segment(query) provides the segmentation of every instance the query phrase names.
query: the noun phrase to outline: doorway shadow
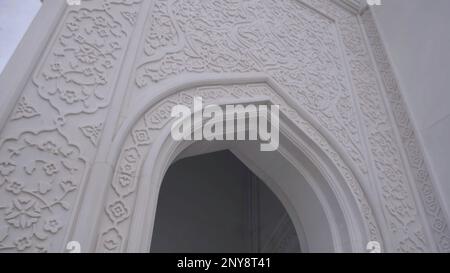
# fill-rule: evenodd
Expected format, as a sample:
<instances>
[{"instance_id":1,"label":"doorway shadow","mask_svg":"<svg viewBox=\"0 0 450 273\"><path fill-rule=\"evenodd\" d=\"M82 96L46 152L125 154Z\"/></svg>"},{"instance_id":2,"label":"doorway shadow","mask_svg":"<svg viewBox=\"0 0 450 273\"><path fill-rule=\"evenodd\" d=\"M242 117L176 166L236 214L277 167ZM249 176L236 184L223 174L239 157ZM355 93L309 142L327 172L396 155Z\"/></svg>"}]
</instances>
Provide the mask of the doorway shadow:
<instances>
[{"instance_id":1,"label":"doorway shadow","mask_svg":"<svg viewBox=\"0 0 450 273\"><path fill-rule=\"evenodd\" d=\"M294 226L286 210L275 194L232 153L227 150L179 159L170 166L163 180L159 194L151 247L151 252L158 253L172 253L176 252L199 253L293 253L300 252L300 246Z\"/></svg>"}]
</instances>

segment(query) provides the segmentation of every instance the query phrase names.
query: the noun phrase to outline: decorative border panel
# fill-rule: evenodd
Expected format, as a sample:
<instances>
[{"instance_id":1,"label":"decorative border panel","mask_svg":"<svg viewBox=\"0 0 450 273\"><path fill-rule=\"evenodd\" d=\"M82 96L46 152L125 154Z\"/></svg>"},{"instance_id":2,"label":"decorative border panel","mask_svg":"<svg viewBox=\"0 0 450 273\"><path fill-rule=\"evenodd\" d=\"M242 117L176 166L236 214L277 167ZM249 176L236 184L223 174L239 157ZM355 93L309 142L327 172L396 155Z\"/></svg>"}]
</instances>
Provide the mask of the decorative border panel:
<instances>
[{"instance_id":1,"label":"decorative border panel","mask_svg":"<svg viewBox=\"0 0 450 273\"><path fill-rule=\"evenodd\" d=\"M45 53L34 73L33 79L28 81L7 123L3 128L0 138L0 251L59 252L65 247L65 236L78 206L83 186L95 155L103 126L113 93L115 80L127 47L142 0L114 0L92 1L83 0L81 6L68 6Z\"/></svg>"},{"instance_id":2,"label":"decorative border panel","mask_svg":"<svg viewBox=\"0 0 450 273\"><path fill-rule=\"evenodd\" d=\"M376 63L379 72L384 86L385 94L386 94L395 119L396 124L401 136L402 144L408 158L409 167L412 169L416 185L419 191L426 214L432 228L433 234L438 246L438 250L444 252L450 252L450 231L448 227L448 221L445 217L440 204L428 171L423 153L407 111L407 107L402 96L398 83L396 79L387 54L380 36L378 32L372 12L368 10L361 16Z\"/></svg>"}]
</instances>

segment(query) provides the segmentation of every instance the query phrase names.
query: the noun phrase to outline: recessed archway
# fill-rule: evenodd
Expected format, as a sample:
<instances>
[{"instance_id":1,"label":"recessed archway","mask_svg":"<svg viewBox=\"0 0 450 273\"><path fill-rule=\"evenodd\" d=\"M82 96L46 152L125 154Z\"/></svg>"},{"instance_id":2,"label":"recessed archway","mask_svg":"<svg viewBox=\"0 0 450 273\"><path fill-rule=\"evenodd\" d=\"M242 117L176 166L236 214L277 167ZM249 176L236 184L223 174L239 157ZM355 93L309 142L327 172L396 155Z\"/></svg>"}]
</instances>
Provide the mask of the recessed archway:
<instances>
[{"instance_id":1,"label":"recessed archway","mask_svg":"<svg viewBox=\"0 0 450 273\"><path fill-rule=\"evenodd\" d=\"M312 154L307 155L296 147L288 135L286 124L282 121L281 125L282 129L280 139L280 147L274 152L261 152L259 141L173 141L171 137L167 136L166 143L158 146L164 148L157 157L164 167L157 166L155 176L151 181L158 181L149 200L153 204L147 207L152 210L146 212L148 223L143 225L151 228L150 232L142 232L139 237L141 249L145 249L144 241L151 245L157 204L163 179L172 163L187 157L193 156L226 149L230 151L254 173L258 176L277 197L283 205L291 219L301 245L303 252L352 252L358 245L359 237L362 236L362 226L351 210L357 204L351 204L337 198L335 190L329 186L338 183L341 178L324 164L314 165L311 161ZM363 238L359 245L363 248L365 243ZM144 224L137 224L132 227L140 227ZM308 145L305 143L297 143L297 145ZM131 234L140 234L136 230Z\"/></svg>"},{"instance_id":2,"label":"recessed archway","mask_svg":"<svg viewBox=\"0 0 450 273\"><path fill-rule=\"evenodd\" d=\"M174 105L181 104L191 107L193 96L202 96L207 104L275 104L280 106L280 148L274 152L266 152L263 157L254 151L259 151L259 144L252 143L238 144L234 147L228 148L256 174L262 178L283 203L289 213L298 233L302 226L310 252L363 252L369 240L383 242L379 228L361 184L357 181L363 178L349 158L327 131L322 128L303 110L289 101L287 94L268 78L237 75L227 78L203 78L196 82L176 84L170 88L166 87L141 103L129 120L125 122L118 134L111 155L116 164L115 174L111 184L112 189L107 195L105 219L101 221L100 231L97 243L97 251L115 251L148 252L150 247L159 191L165 173L174 160L187 148L195 142L189 141L175 141L170 134L171 125L170 110ZM117 217L108 211L119 206L122 213ZM306 212L304 207L315 207L314 213ZM308 189L310 194L300 198ZM299 181L298 177L304 177L304 183Z\"/></svg>"},{"instance_id":3,"label":"recessed archway","mask_svg":"<svg viewBox=\"0 0 450 273\"><path fill-rule=\"evenodd\" d=\"M180 154L181 159L174 162L169 168L163 180L159 194L150 252L156 253L296 253L300 252L300 245L295 228L284 206L272 191L250 170L234 155L228 150L224 150L192 156L186 155L186 150ZM192 145L188 150L196 149L198 151L199 145Z\"/></svg>"}]
</instances>

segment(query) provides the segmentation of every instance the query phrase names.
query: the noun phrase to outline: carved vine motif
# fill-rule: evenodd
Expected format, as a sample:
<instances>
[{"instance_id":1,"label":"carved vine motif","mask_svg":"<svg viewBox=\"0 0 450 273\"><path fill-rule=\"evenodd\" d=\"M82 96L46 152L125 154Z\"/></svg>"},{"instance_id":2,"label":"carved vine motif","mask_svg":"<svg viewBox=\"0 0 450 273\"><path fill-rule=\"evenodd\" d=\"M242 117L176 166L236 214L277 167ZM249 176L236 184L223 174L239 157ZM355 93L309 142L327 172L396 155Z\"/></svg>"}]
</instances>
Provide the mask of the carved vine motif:
<instances>
[{"instance_id":1,"label":"carved vine motif","mask_svg":"<svg viewBox=\"0 0 450 273\"><path fill-rule=\"evenodd\" d=\"M362 19L375 59L377 66L382 78L387 97L389 100L398 127L402 138L403 147L408 157L410 167L412 168L415 180L422 199L423 204L432 228L435 239L438 244L439 250L445 252L450 252L450 231L447 224L448 222L436 197L435 191L427 168L423 154L415 134L414 129L406 109L407 109L382 42L374 21L373 14L369 11L364 13Z\"/></svg>"},{"instance_id":2,"label":"carved vine motif","mask_svg":"<svg viewBox=\"0 0 450 273\"><path fill-rule=\"evenodd\" d=\"M320 124L332 133L363 173L367 174L367 163L374 167L373 179L379 184L384 212L388 217L388 227L397 239L393 244L397 251L422 251L429 249L413 196L413 190L410 186L393 128L383 101L369 54L364 45L365 41L356 16L347 13L330 1L260 0L237 1L231 0L217 1L183 0L156 0L148 21L143 51L143 59L136 70L135 82L139 89L184 73L262 71L269 75L289 92L290 96L315 117ZM361 132L367 135L369 159L362 155ZM358 124L354 104L355 96L362 115L362 124ZM352 86L347 80L352 79Z\"/></svg>"},{"instance_id":3,"label":"carved vine motif","mask_svg":"<svg viewBox=\"0 0 450 273\"><path fill-rule=\"evenodd\" d=\"M381 240L373 214L364 194L353 174L338 154L315 128L307 122L283 99L278 95L266 84L233 85L206 86L183 91L166 98L147 111L132 129L123 146L115 171L111 186L108 194L97 244L97 251L106 252L116 252L123 251L125 247L124 242L128 235L131 217L140 180L140 170L146 155L152 147L152 144L157 137L163 127L168 125L172 119L170 115L170 110L173 105L180 104L192 107L193 97L200 96L204 99L205 105L209 104L221 99L246 98L250 99L263 96L270 99L273 104L280 105L280 110L312 139L330 158L339 169L349 185L363 215L368 235L371 240Z\"/></svg>"},{"instance_id":4,"label":"carved vine motif","mask_svg":"<svg viewBox=\"0 0 450 273\"><path fill-rule=\"evenodd\" d=\"M53 49L44 63L41 70L35 75L34 80L39 89L39 95L50 103L52 107L56 109L60 117L73 114L84 113L95 113L98 109L106 107L109 103L111 96L111 91L106 87L114 73L114 68L123 51L124 46L128 38L129 25L123 25L130 22L129 16L122 18L123 13L133 9L133 3L138 3L142 0L128 1L109 1L95 1L84 3L79 10L70 10L67 15ZM117 8L118 4L126 5ZM90 3L92 8L86 7Z\"/></svg>"},{"instance_id":5,"label":"carved vine motif","mask_svg":"<svg viewBox=\"0 0 450 273\"><path fill-rule=\"evenodd\" d=\"M68 221L68 213L72 208L75 196L74 192L78 189L85 167L85 161L81 158L79 149L75 146L68 143L67 139L56 131L47 131L37 134L25 133L17 139L8 139L2 143L0 153L0 193L2 197L0 201L0 212L2 216L0 222L0 250L11 251L36 251L40 252L49 250L49 243L46 238L62 235L60 231Z\"/></svg>"},{"instance_id":6,"label":"carved vine motif","mask_svg":"<svg viewBox=\"0 0 450 273\"><path fill-rule=\"evenodd\" d=\"M312 114L323 126L327 128L346 149L351 157L363 173L367 173L366 162L361 152L360 138L351 93L344 66L335 22L311 7L317 7L336 16L350 16L346 12L329 1L305 1L308 5L296 0L256 0L238 1L232 0L212 1L190 0L156 0L147 25L143 47L143 57L136 70L135 82L140 89L183 73L222 72L247 72L252 71L265 72L288 90L293 98Z\"/></svg>"},{"instance_id":7,"label":"carved vine motif","mask_svg":"<svg viewBox=\"0 0 450 273\"><path fill-rule=\"evenodd\" d=\"M428 249L400 154L401 148L394 135L375 76L376 72L364 44L364 37L356 19L327 0L281 0L220 0L205 1L191 0L156 0L147 25L142 62L136 71L136 85L142 88L182 73L262 71L272 76L300 104L334 135L363 173L367 172L366 162L373 162L390 230L396 239L393 243L397 251L419 251ZM110 104L114 81L142 0L85 0L81 7L72 6L64 16L47 53L35 73L32 81L37 87L26 87L0 137L0 251L54 251L59 248L86 170L84 162L92 159L104 119L100 112ZM283 104L265 85L237 86L200 88L181 92L155 106L136 124L126 142L115 171L103 217L107 219L99 234L98 249L104 251L123 250L136 193L140 165L158 132L168 121L168 111L173 103L191 105L193 95L200 95L212 101L223 96L235 97L264 95L271 96L274 103ZM401 134L403 144L436 239L441 250L449 251L449 230L436 197L419 147L390 67L373 24L366 13L363 17L379 70ZM378 230L369 207L359 186L348 167L317 131L292 109L282 108L284 112L302 128L332 159L346 178L364 214L371 239L379 240ZM367 131L370 158L362 157L359 131ZM363 117L363 124L357 124L353 98L356 94ZM85 136L90 147L73 141L72 131ZM353 95L344 65L347 59L355 91ZM44 128L34 120L55 121ZM100 117L90 124L84 121L95 117ZM343 38L344 56L339 48Z\"/></svg>"},{"instance_id":8,"label":"carved vine motif","mask_svg":"<svg viewBox=\"0 0 450 273\"><path fill-rule=\"evenodd\" d=\"M60 22L45 54L34 73L32 84L25 89L0 137L0 251L62 251L68 222L74 212L75 203L87 171L83 162L92 162L96 149L91 148L98 143L105 115L100 110L108 106L112 96L113 85L130 36L142 0L84 0L82 5L68 7ZM85 122L86 118L98 121L91 124ZM88 142L81 142L78 136L87 138Z\"/></svg>"},{"instance_id":9,"label":"carved vine motif","mask_svg":"<svg viewBox=\"0 0 450 273\"><path fill-rule=\"evenodd\" d=\"M95 145L93 146L97 146L98 142L102 129L103 124L101 123L94 125L89 125L81 126L80 129L85 136L89 138L89 140Z\"/></svg>"},{"instance_id":10,"label":"carved vine motif","mask_svg":"<svg viewBox=\"0 0 450 273\"><path fill-rule=\"evenodd\" d=\"M369 150L374 166L375 173L381 195L381 201L387 219L388 227L394 236L394 246L396 252L420 252L429 249L414 199L412 190L402 160L399 145L396 140L394 130L388 115L388 111L384 105L383 98L378 85L375 68L370 58L370 52L366 49L362 32L356 17L340 20L339 25L342 33L351 75L354 83L362 114L363 122L367 132Z\"/></svg>"},{"instance_id":11,"label":"carved vine motif","mask_svg":"<svg viewBox=\"0 0 450 273\"><path fill-rule=\"evenodd\" d=\"M18 103L12 115L11 120L16 120L24 118L28 119L40 115L38 111L31 105L29 103L25 97L22 97Z\"/></svg>"}]
</instances>

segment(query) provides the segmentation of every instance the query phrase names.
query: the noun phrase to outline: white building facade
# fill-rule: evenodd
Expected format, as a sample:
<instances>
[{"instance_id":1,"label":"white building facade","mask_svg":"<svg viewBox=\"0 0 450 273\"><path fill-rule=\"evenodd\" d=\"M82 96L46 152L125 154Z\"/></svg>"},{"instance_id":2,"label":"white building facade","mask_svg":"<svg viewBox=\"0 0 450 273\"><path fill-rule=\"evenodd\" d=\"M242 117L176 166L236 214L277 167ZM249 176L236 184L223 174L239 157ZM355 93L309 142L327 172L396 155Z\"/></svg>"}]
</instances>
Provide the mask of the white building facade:
<instances>
[{"instance_id":1,"label":"white building facade","mask_svg":"<svg viewBox=\"0 0 450 273\"><path fill-rule=\"evenodd\" d=\"M68 5L64 0L48 1L43 5L22 42L1 76L0 143L0 252L65 252L68 242L77 241L83 252L149 252L151 244L159 191L166 171L173 162L183 157L224 149L230 150L274 192L288 212L304 252L366 252L368 242L379 242L384 252L450 252L450 232L447 212L416 133L371 11L362 0L299 0L81 0L80 5ZM272 104L280 106L280 148L274 152L261 152L255 143L174 141L170 133L172 107L178 104L191 107L195 96L201 96L207 104Z\"/></svg>"}]
</instances>

